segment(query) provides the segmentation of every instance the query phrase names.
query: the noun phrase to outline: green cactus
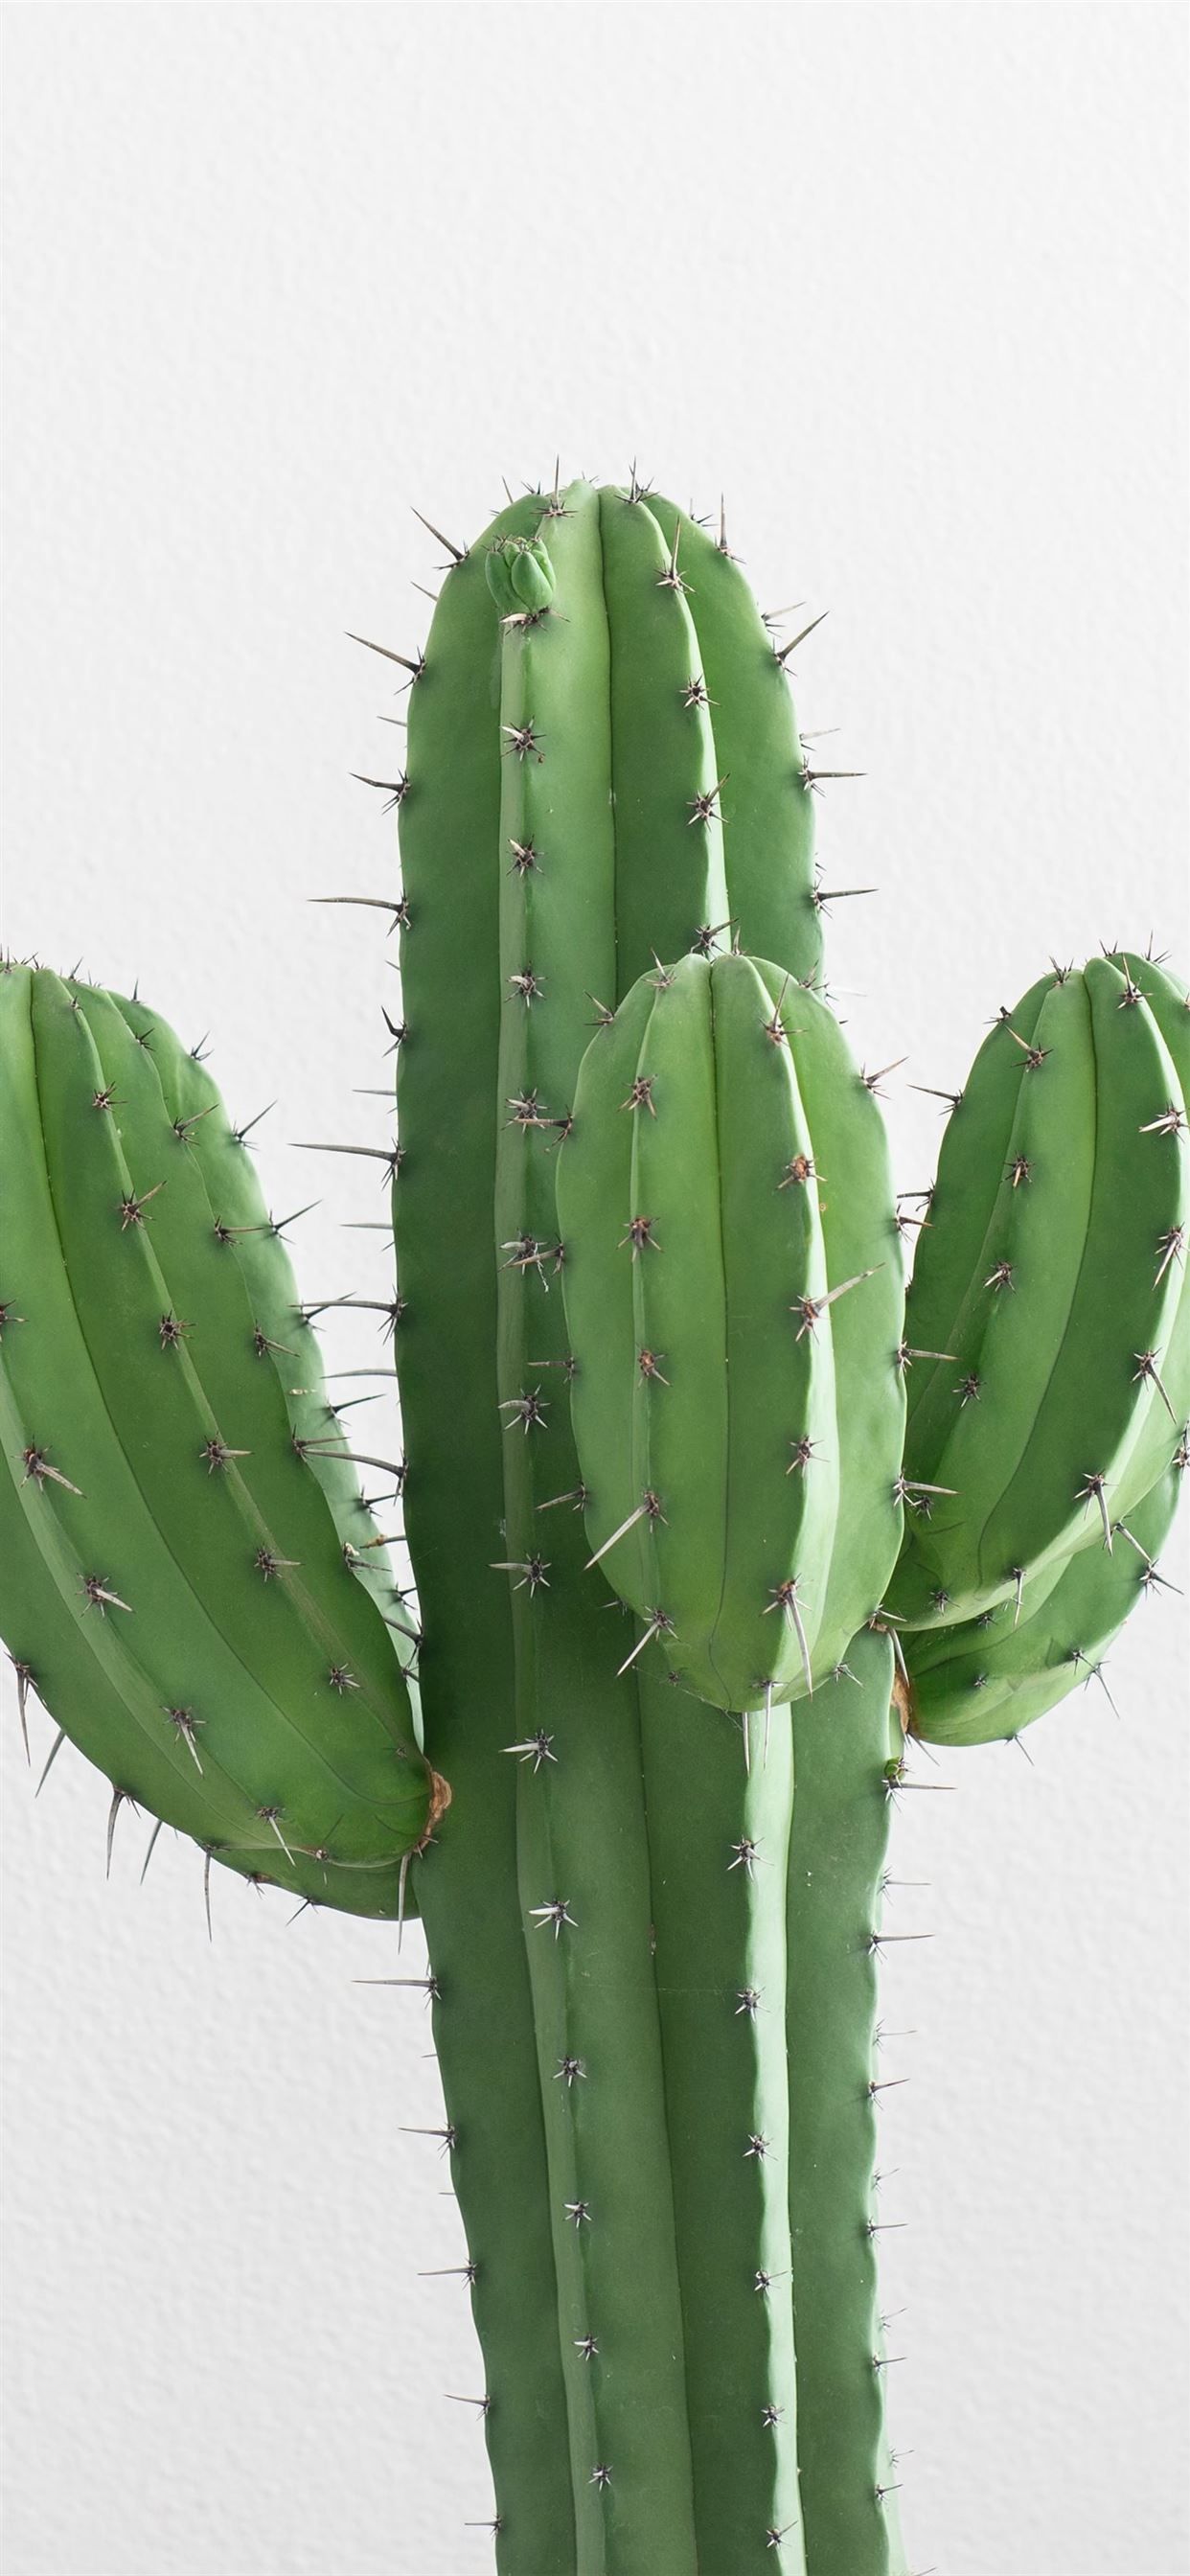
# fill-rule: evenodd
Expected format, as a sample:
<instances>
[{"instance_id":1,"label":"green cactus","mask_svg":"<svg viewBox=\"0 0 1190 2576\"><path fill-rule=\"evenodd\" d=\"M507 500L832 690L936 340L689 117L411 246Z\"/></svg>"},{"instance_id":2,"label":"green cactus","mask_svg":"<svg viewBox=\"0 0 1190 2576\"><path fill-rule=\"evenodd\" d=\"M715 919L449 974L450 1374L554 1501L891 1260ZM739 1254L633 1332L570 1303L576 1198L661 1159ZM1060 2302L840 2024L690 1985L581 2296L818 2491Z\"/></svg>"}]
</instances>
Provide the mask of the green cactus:
<instances>
[{"instance_id":1,"label":"green cactus","mask_svg":"<svg viewBox=\"0 0 1190 2576\"><path fill-rule=\"evenodd\" d=\"M394 1344L409 1462L386 1462L404 1500L417 1606L395 1584L275 1226L207 1074L142 1005L20 967L0 987L0 1150L13 1222L0 1289L0 1617L20 1678L125 1798L182 1827L215 1859L360 1914L421 1914L468 2284L483 2353L501 2576L906 2576L884 2423L873 2169L881 1883L906 1734L959 1744L1012 1733L1097 1670L1106 1640L1159 1572L1190 1407L1184 998L1151 960L1120 954L1044 980L992 1031L951 1120L904 1320L899 1238L872 1078L855 1070L824 996L812 791L783 665L727 546L632 477L628 489L529 493L449 563L425 651L406 659L408 767L387 787L400 812L401 1005L392 1032L400 1142L370 1149L390 1165L398 1283L380 1311Z\"/></svg>"}]
</instances>

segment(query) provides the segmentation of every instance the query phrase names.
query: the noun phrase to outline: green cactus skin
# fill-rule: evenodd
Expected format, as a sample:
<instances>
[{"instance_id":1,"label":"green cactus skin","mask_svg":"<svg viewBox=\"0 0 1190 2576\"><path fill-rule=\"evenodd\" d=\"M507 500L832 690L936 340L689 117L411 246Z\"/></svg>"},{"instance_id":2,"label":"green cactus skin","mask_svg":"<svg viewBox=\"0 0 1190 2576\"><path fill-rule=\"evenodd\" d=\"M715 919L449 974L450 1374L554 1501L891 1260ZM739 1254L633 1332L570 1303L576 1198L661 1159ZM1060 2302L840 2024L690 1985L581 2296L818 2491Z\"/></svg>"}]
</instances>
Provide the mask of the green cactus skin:
<instances>
[{"instance_id":1,"label":"green cactus skin","mask_svg":"<svg viewBox=\"0 0 1190 2576\"><path fill-rule=\"evenodd\" d=\"M950 1744L1016 1731L1088 1672L1155 1565L1186 1446L1190 1336L1185 1280L1186 1008L1152 960L1120 956L1041 981L984 1047L951 1125L904 1328L898 1239L876 1109L823 1004L813 789L779 654L726 545L633 479L628 490L529 493L449 565L425 653L408 662L408 770L395 781L403 870L393 1201L399 1280L388 1312L412 1462L406 1507L419 1609L395 1590L278 1236L209 1078L143 1006L22 969L0 991L0 1133L19 1208L15 1276L0 1281L0 1615L19 1673L126 1795L187 1830L227 1865L359 1913L410 1913L414 1861L470 2289L483 2350L499 2576L906 2576L883 2421L873 2193L879 1897L904 1724ZM1146 1334L1126 1395L1108 1369L1121 1335ZM958 1401L959 1363L1001 1399Z\"/></svg>"},{"instance_id":2,"label":"green cactus skin","mask_svg":"<svg viewBox=\"0 0 1190 2576\"><path fill-rule=\"evenodd\" d=\"M784 2035L786 1866L794 1792L789 1711L742 1722L642 1676L640 1691L644 1797L652 1875L656 1976L665 2072L700 2568L745 2576L769 2567L804 2568L804 2534L798 2482L798 2417L791 2299L788 2107Z\"/></svg>"},{"instance_id":3,"label":"green cactus skin","mask_svg":"<svg viewBox=\"0 0 1190 2576\"><path fill-rule=\"evenodd\" d=\"M875 2234L882 2222L874 2194L877 2061L875 2020L880 1901L891 1811L889 1764L900 1760L902 1726L893 1701L893 1649L889 1635L868 1628L854 1637L836 1677L792 1710L795 1794L787 1896L790 2206L799 2397L800 2480L808 2565L818 2576L905 2576L895 2505L896 2481L884 2448L882 2374L885 2357L877 2301Z\"/></svg>"},{"instance_id":4,"label":"green cactus skin","mask_svg":"<svg viewBox=\"0 0 1190 2576\"><path fill-rule=\"evenodd\" d=\"M1018 1018L1005 1016L993 1030L949 1123L908 1302L907 1343L954 1358L915 1360L906 1445L906 1477L947 1491L914 1516L888 1601L910 1627L967 1619L1016 1596L1024 1579L1106 1532L1119 1495L1128 1493L1130 1464L1161 1417L1173 1443L1161 1372L1182 1293L1181 1272L1159 1247L1184 1238L1190 1203L1190 1173L1179 1127L1186 1110L1177 1072L1150 1005L1114 962L1099 958L1032 991Z\"/></svg>"},{"instance_id":5,"label":"green cactus skin","mask_svg":"<svg viewBox=\"0 0 1190 2576\"><path fill-rule=\"evenodd\" d=\"M837 1663L853 1631L878 1605L899 1546L903 1389L894 1359L901 1337L900 1265L881 1120L829 1011L773 967L731 955L711 962L694 957L642 981L586 1052L557 1177L567 1319L580 1364L571 1396L592 1550L650 1633L658 1653L704 1698L736 1710L797 1696ZM863 1307L858 1341L838 1352L833 1325L849 1302ZM845 1271L835 1261L834 1209L853 1199Z\"/></svg>"},{"instance_id":6,"label":"green cactus skin","mask_svg":"<svg viewBox=\"0 0 1190 2576\"><path fill-rule=\"evenodd\" d=\"M2 1621L17 1667L60 1725L113 1779L112 1825L123 1800L148 1807L236 1870L362 1914L398 1912L402 1861L427 1830L431 1785L395 1650L373 1597L355 1580L317 1480L296 1450L273 1352L255 1347L259 1324L234 1240L221 1240L196 1158L195 1128L174 1126L155 1058L177 1045L161 1028L139 1042L114 998L39 970L12 968L0 980L0 1071L6 1215L5 1325L0 1340L0 1398L4 1412ZM275 1238L272 1263L282 1279L289 1268Z\"/></svg>"},{"instance_id":7,"label":"green cactus skin","mask_svg":"<svg viewBox=\"0 0 1190 2576\"><path fill-rule=\"evenodd\" d=\"M1096 1681L1111 1694L1101 1669L1107 1649L1141 1599L1163 1582L1157 1559L1176 1512L1186 1455L1183 1444L1174 1463L1123 1522L1115 1522L1112 1554L1083 1548L1058 1569L1056 1580L1043 1576L1034 1587L1025 1586L1019 1620L1008 1602L974 1622L905 1637L905 1650L911 1682L912 1731L933 1743L967 1745L1010 1739L1075 1690Z\"/></svg>"}]
</instances>

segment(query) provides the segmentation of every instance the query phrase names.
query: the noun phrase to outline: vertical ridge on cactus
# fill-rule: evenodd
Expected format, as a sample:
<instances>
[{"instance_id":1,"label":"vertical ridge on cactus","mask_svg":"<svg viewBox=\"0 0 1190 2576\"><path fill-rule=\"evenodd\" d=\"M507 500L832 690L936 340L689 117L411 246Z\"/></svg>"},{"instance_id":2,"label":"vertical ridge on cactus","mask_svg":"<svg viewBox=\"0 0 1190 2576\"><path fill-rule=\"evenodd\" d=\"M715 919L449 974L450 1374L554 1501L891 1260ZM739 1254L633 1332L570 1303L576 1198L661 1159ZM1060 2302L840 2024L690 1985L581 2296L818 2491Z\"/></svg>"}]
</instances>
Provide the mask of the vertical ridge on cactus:
<instances>
[{"instance_id":1,"label":"vertical ridge on cactus","mask_svg":"<svg viewBox=\"0 0 1190 2576\"><path fill-rule=\"evenodd\" d=\"M401 1003L388 1014L399 1136L325 1148L380 1165L392 1192L393 1292L303 1303L245 1145L201 1060L140 1002L21 966L0 978L0 1164L11 1221L0 1280L0 1608L25 1728L32 1695L79 1746L108 1776L107 1859L126 1803L181 1828L211 1860L361 1916L422 1916L428 1954L428 1999L447 2108L431 2135L449 2161L467 2252L439 2270L467 2287L485 2362L480 2411L496 2495L490 2529L499 2576L907 2576L887 2434L875 2256L876 1985L880 1911L892 1808L907 1735L957 1746L1012 1736L1100 1669L1123 1617L1165 1585L1159 1559L1188 1453L1189 1026L1185 995L1155 960L1120 951L1044 976L995 1023L949 1113L903 1313L902 1236L878 1110L882 1073L856 1067L823 995L823 920L835 895L816 874L813 794L829 773L807 760L786 673L817 617L779 649L725 540L639 483L530 491L446 561L424 652L368 645L400 673L407 765L372 786L398 818L399 890L318 898L380 912L400 938ZM324 1380L312 1324L335 1306L371 1312L392 1348L408 1457L351 1436ZM410 1598L355 1482L360 1464L394 1479L417 1587Z\"/></svg>"},{"instance_id":2,"label":"vertical ridge on cactus","mask_svg":"<svg viewBox=\"0 0 1190 2576\"><path fill-rule=\"evenodd\" d=\"M881 2576L905 2576L893 2490L886 2465L874 2227L876 1955L872 1935L877 1931L890 1819L886 1766L901 1756L901 1728L893 1700L894 1660L890 1635L865 1628L848 1646L846 1665L792 1711L795 1796L788 1874L787 1939L791 1965L786 2004L791 2145L790 2206L796 2340L799 2358L800 2486L809 2566L827 2576L863 2566Z\"/></svg>"}]
</instances>

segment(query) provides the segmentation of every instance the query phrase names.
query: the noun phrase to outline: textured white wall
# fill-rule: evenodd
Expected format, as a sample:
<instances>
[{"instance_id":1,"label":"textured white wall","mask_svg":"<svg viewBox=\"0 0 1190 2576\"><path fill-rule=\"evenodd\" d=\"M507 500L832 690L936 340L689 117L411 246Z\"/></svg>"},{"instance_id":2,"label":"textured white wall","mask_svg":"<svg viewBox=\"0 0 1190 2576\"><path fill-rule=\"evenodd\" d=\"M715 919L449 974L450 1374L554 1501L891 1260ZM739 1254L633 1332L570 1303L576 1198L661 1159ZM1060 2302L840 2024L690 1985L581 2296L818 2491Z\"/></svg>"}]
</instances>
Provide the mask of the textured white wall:
<instances>
[{"instance_id":1,"label":"textured white wall","mask_svg":"<svg viewBox=\"0 0 1190 2576\"><path fill-rule=\"evenodd\" d=\"M821 830L829 875L883 890L836 915L831 958L867 1062L910 1054L889 1103L903 1183L929 1176L936 1108L904 1085L958 1080L984 1022L1046 962L1125 935L1188 947L1184 901L1183 17L1173 7L56 7L7 11L7 938L146 993L188 1034L212 1029L215 1070L244 1114L277 1096L260 1155L274 1205L300 1203L312 1176L288 1136L380 1132L379 1005L390 982L370 916L305 910L311 892L386 882L388 828L347 772L385 764L382 679L342 630L417 641L435 554L408 505L470 536L510 477L641 469L705 508L727 487L732 532L767 607L803 598L833 614L801 656L803 713L868 780L831 791ZM489 2491L478 2425L437 2393L481 2384L460 2285L414 2278L460 2244L432 2144L399 2134L438 2102L421 2005L351 1983L392 1969L390 1936L217 1882L208 1948L195 1853L164 1841L140 1888L141 1829L123 1815L105 1888L103 1786L68 1749L34 1806L11 1707L3 1733L7 2576L482 2576ZM1185 1791L1182 1604L1163 1595L1111 1659L1118 1719L1094 1690L1041 1724L1028 1745L945 1762L958 1796L908 1799L897 1829L897 1922L939 1937L887 1954L890 2068L915 2080L886 2099L891 2309L900 2311L893 2405L913 2566L951 2576L1182 2576ZM343 1171L300 1233L303 1281L332 1289L380 1240L337 1231L367 1201Z\"/></svg>"}]
</instances>

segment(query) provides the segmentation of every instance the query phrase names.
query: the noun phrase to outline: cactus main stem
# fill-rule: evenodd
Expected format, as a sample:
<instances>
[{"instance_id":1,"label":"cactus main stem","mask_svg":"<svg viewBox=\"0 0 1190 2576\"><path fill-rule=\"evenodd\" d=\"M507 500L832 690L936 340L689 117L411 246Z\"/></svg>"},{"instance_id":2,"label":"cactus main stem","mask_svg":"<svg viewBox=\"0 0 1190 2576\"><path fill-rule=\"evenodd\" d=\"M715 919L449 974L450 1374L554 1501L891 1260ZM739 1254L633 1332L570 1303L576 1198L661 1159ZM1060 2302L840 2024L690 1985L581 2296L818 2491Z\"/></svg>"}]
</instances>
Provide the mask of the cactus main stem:
<instances>
[{"instance_id":1,"label":"cactus main stem","mask_svg":"<svg viewBox=\"0 0 1190 2576\"><path fill-rule=\"evenodd\" d=\"M810 1700L750 1718L746 1757L741 1723L662 1683L639 1685L639 1707L594 1682L575 1633L558 1648L551 1752L524 1762L518 1781L518 1861L546 2148L544 2207L525 2177L521 2274L533 2314L534 2370L566 2383L565 2473L573 2489L574 2545L563 2557L542 2555L536 2527L536 2460L495 2442L513 2358L505 2319L486 2348L503 2576L879 2576L906 2576L883 2418L884 2341L877 2311L873 2187L876 1955L888 1812L886 1763L899 1744L888 1635L863 1631L836 1680ZM487 2162L512 2170L521 2152L520 2112L482 2112ZM490 2185L481 2176L473 2221L467 2159L456 2153L455 2178L471 2241L490 2225ZM553 2235L557 2299L550 2319L532 2297L542 2225ZM466 1934L456 1926L457 1984L487 1935L488 1913Z\"/></svg>"},{"instance_id":2,"label":"cactus main stem","mask_svg":"<svg viewBox=\"0 0 1190 2576\"><path fill-rule=\"evenodd\" d=\"M652 1912L675 2206L700 2571L756 2576L772 2568L797 2576L805 2569L798 2482L789 2210L788 2119L784 2029L786 1869L794 1784L789 1710L740 1722L665 1685L641 1682L644 1793L652 1871Z\"/></svg>"},{"instance_id":3,"label":"cactus main stem","mask_svg":"<svg viewBox=\"0 0 1190 2576\"><path fill-rule=\"evenodd\" d=\"M500 2576L808 2576L798 2478L784 1952L792 1777L789 1711L749 1720L749 1769L740 1722L667 1685L663 1660L592 1569L569 1399L572 1374L554 1183L585 1045L650 960L730 938L736 898L759 901L770 870L751 866L744 805L724 796L700 641L674 545L698 559L708 656L738 667L731 723L782 729L780 959L815 978L819 927L809 884L809 799L782 677L754 609L742 623L733 566L684 521L663 529L640 498L578 487L504 514L485 543L542 534L556 587L550 607L485 613L479 548L449 573L410 699L408 782L399 788L405 884L399 1101L405 1156L395 1187L403 1406L413 1455L407 1518L426 1634L420 1663L427 1750L453 1784L454 1803L416 1874L435 1979L435 2025L482 2344Z\"/></svg>"}]
</instances>

